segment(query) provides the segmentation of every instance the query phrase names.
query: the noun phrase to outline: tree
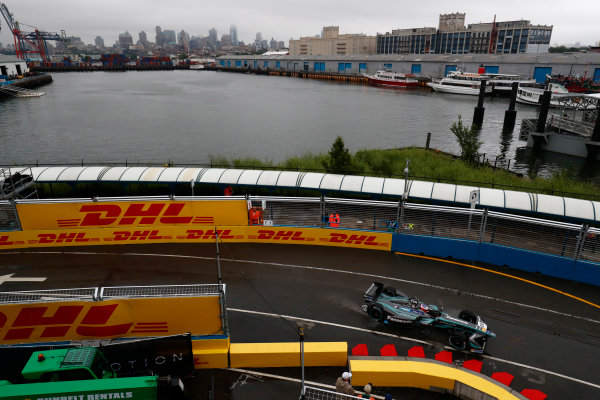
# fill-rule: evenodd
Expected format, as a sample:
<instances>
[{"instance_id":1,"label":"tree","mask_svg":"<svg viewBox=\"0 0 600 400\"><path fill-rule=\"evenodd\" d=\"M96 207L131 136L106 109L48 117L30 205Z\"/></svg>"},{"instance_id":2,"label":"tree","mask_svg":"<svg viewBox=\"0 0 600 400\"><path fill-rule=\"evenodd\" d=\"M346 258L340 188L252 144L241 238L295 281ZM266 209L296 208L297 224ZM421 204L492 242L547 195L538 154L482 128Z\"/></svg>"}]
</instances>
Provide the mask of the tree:
<instances>
[{"instance_id":1,"label":"tree","mask_svg":"<svg viewBox=\"0 0 600 400\"><path fill-rule=\"evenodd\" d=\"M461 116L459 114L457 122L453 122L450 129L456 137L461 150L461 158L465 161L471 163L475 163L479 150L483 142L479 140L479 133L475 126L468 127L463 125Z\"/></svg>"},{"instance_id":2,"label":"tree","mask_svg":"<svg viewBox=\"0 0 600 400\"><path fill-rule=\"evenodd\" d=\"M348 149L346 148L342 137L338 136L335 140L329 152L329 157L323 163L325 170L330 173L334 173L341 174L347 172L350 168L352 163L352 159Z\"/></svg>"}]
</instances>

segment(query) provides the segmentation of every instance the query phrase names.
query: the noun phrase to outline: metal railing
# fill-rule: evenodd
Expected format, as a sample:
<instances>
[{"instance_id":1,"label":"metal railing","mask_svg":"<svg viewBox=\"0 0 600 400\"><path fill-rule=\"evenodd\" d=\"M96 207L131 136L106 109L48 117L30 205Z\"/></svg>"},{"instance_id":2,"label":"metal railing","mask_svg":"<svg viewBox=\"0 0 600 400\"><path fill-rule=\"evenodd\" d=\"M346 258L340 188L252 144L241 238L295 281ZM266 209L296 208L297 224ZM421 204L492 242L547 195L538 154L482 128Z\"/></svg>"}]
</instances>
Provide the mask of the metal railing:
<instances>
[{"instance_id":1,"label":"metal railing","mask_svg":"<svg viewBox=\"0 0 600 400\"><path fill-rule=\"evenodd\" d=\"M250 199L252 207L263 207L263 224L271 226L332 227L329 223L329 215L339 215L339 229L349 229L384 232L468 240L517 248L570 258L600 262L600 229L590 227L585 224L574 224L479 209L468 209L464 208L396 202L353 200L332 198L285 198L252 196Z\"/></svg>"},{"instance_id":2,"label":"metal railing","mask_svg":"<svg viewBox=\"0 0 600 400\"><path fill-rule=\"evenodd\" d=\"M181 297L218 296L220 292L219 284L197 284L195 285L168 285L146 286L100 287L99 300L106 300L124 298L168 297ZM222 285L224 291L226 285Z\"/></svg>"},{"instance_id":3,"label":"metal railing","mask_svg":"<svg viewBox=\"0 0 600 400\"><path fill-rule=\"evenodd\" d=\"M99 288L93 287L91 288L53 289L49 290L23 291L5 292L0 292L0 304L23 303L55 302L70 301L94 301L97 297Z\"/></svg>"},{"instance_id":4,"label":"metal railing","mask_svg":"<svg viewBox=\"0 0 600 400\"><path fill-rule=\"evenodd\" d=\"M223 296L225 293L225 285L211 284L198 284L194 285L176 285L142 286L101 287L58 289L27 291L0 292L0 304L17 303L29 303L63 301L90 301L109 300L122 298L181 297L220 296L222 287Z\"/></svg>"},{"instance_id":5,"label":"metal railing","mask_svg":"<svg viewBox=\"0 0 600 400\"><path fill-rule=\"evenodd\" d=\"M16 208L14 203L7 201L0 201L0 231L16 231L21 230L21 227Z\"/></svg>"},{"instance_id":6,"label":"metal railing","mask_svg":"<svg viewBox=\"0 0 600 400\"><path fill-rule=\"evenodd\" d=\"M357 396L349 395L323 389L307 386L303 389L305 390L304 395L304 400L350 400L361 399Z\"/></svg>"}]
</instances>

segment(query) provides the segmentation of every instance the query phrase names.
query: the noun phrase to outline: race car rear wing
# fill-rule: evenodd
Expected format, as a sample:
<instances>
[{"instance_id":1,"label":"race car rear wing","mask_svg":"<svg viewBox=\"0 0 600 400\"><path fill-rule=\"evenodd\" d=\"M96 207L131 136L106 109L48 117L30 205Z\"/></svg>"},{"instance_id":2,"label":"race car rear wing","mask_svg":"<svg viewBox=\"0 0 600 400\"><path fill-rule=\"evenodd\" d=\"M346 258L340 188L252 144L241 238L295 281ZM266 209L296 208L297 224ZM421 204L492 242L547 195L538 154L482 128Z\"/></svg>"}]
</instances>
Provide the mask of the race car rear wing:
<instances>
[{"instance_id":1,"label":"race car rear wing","mask_svg":"<svg viewBox=\"0 0 600 400\"><path fill-rule=\"evenodd\" d=\"M384 286L382 283L377 282L373 282L366 292L365 293L363 297L366 303L367 302L373 302L378 298L382 291Z\"/></svg>"}]
</instances>

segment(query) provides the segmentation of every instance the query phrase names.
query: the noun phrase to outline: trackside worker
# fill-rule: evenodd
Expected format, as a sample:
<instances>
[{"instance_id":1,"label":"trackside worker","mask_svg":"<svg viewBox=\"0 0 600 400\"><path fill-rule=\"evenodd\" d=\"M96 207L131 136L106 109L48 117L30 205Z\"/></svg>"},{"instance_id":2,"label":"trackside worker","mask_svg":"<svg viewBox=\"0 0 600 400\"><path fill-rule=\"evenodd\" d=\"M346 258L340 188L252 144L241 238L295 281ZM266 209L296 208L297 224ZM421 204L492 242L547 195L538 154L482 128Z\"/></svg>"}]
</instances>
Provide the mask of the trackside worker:
<instances>
[{"instance_id":1,"label":"trackside worker","mask_svg":"<svg viewBox=\"0 0 600 400\"><path fill-rule=\"evenodd\" d=\"M352 374L349 372L343 372L342 376L337 378L336 384L336 388L337 392L354 396L356 394L350 383L350 381Z\"/></svg>"},{"instance_id":2,"label":"trackside worker","mask_svg":"<svg viewBox=\"0 0 600 400\"><path fill-rule=\"evenodd\" d=\"M248 210L249 215L250 225L262 225L262 209L258 207L253 207Z\"/></svg>"},{"instance_id":3,"label":"trackside worker","mask_svg":"<svg viewBox=\"0 0 600 400\"><path fill-rule=\"evenodd\" d=\"M332 213L329 216L328 222L330 227L338 227L340 223L340 219L339 214L335 213L336 214Z\"/></svg>"}]
</instances>

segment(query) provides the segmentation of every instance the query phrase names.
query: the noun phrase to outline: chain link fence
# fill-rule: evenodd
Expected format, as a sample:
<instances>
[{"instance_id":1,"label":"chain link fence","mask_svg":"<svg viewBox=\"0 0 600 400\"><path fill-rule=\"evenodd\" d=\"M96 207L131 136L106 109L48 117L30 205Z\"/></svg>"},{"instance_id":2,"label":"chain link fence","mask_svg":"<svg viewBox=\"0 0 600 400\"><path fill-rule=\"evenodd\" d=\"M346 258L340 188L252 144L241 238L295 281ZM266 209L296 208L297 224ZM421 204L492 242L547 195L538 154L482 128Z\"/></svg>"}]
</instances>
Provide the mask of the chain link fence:
<instances>
[{"instance_id":1,"label":"chain link fence","mask_svg":"<svg viewBox=\"0 0 600 400\"><path fill-rule=\"evenodd\" d=\"M351 400L360 399L360 397L335 392L323 389L307 386L305 388L304 399L307 400Z\"/></svg>"},{"instance_id":2,"label":"chain link fence","mask_svg":"<svg viewBox=\"0 0 600 400\"><path fill-rule=\"evenodd\" d=\"M46 290L26 291L4 292L0 292L0 304L23 303L55 302L70 301L93 301L97 296L98 288L73 288L71 289L60 289Z\"/></svg>"},{"instance_id":3,"label":"chain link fence","mask_svg":"<svg viewBox=\"0 0 600 400\"><path fill-rule=\"evenodd\" d=\"M261 197L250 197L250 204L263 210L263 225L314 227L352 229L458 239L474 241L512 247L576 259L600 262L600 229L590 227L585 224L581 225L477 209L464 208L394 202L340 199L334 198L295 198Z\"/></svg>"},{"instance_id":4,"label":"chain link fence","mask_svg":"<svg viewBox=\"0 0 600 400\"><path fill-rule=\"evenodd\" d=\"M21 229L19 220L17 212L14 204L8 201L0 201L0 231L13 231Z\"/></svg>"},{"instance_id":5,"label":"chain link fence","mask_svg":"<svg viewBox=\"0 0 600 400\"><path fill-rule=\"evenodd\" d=\"M100 288L100 300L105 300L123 298L167 297L212 296L218 296L220 293L220 285L216 284L199 284L195 285L169 285L147 286L106 287ZM225 290L225 285L221 285L224 292Z\"/></svg>"}]
</instances>

